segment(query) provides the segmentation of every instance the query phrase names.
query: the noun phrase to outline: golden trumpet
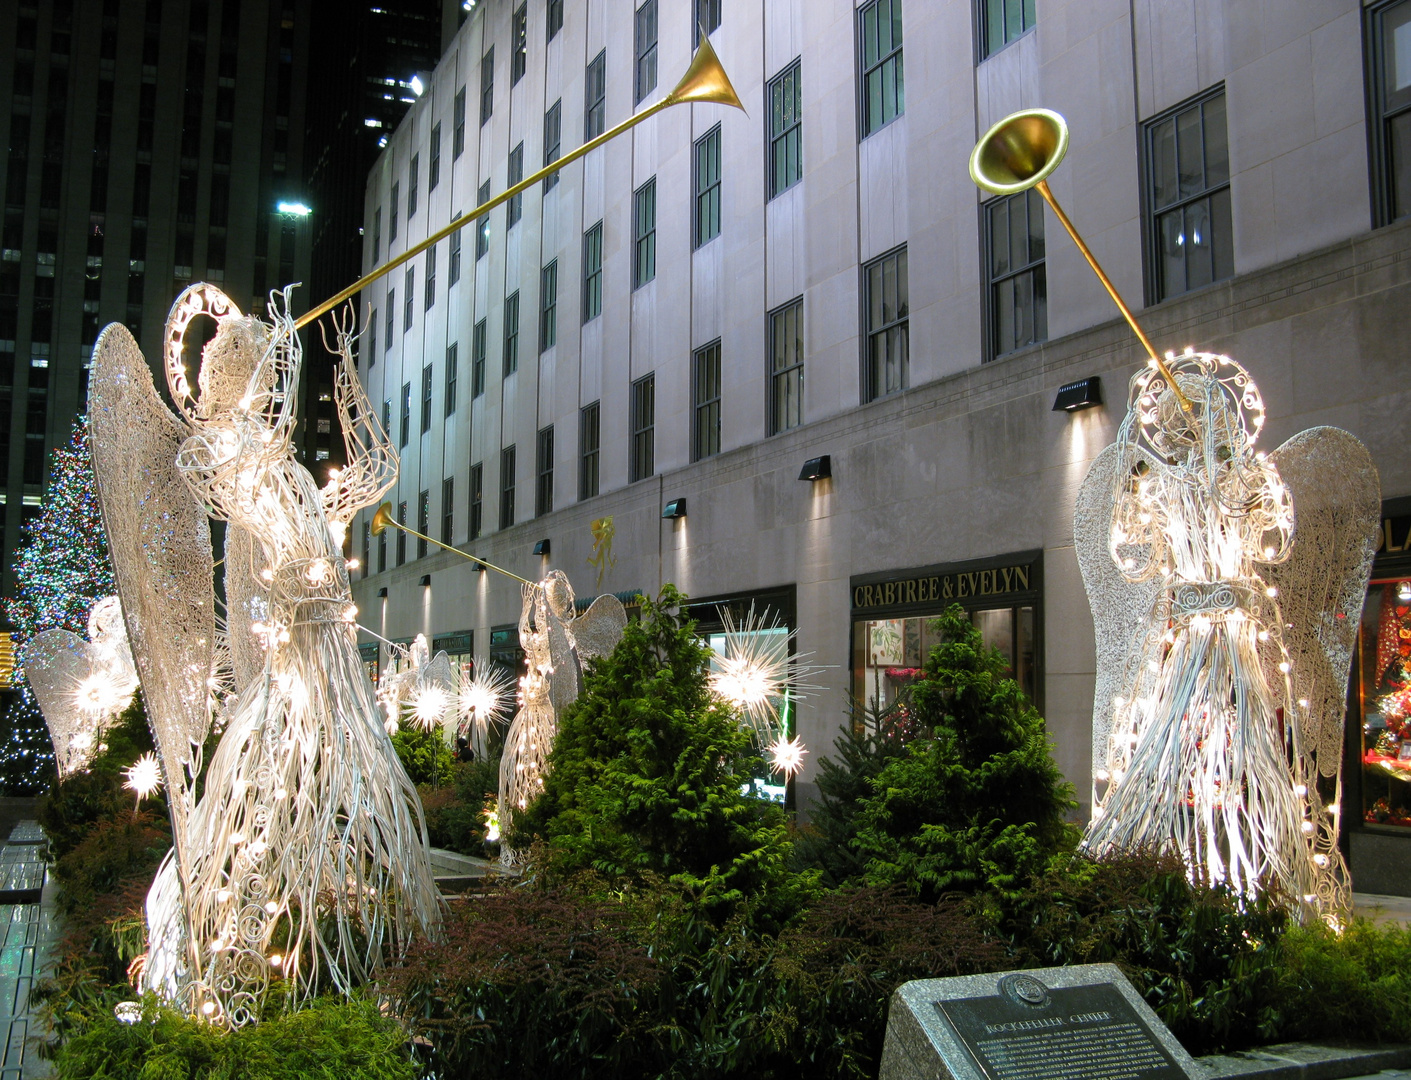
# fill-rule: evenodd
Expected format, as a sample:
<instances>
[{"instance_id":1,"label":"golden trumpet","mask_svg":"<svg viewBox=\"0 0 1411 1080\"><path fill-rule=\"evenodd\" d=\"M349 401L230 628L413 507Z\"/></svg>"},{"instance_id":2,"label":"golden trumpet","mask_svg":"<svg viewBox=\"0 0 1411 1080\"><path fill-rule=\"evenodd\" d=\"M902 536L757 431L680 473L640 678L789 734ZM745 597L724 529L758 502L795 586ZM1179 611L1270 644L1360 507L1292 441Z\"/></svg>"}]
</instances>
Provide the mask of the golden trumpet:
<instances>
[{"instance_id":1,"label":"golden trumpet","mask_svg":"<svg viewBox=\"0 0 1411 1080\"><path fill-rule=\"evenodd\" d=\"M408 527L394 519L390 502L384 502L377 510L370 525L371 535L378 536L389 527L398 529L438 547L514 579L526 585L534 586L535 583L477 557L452 546L445 544Z\"/></svg>"},{"instance_id":2,"label":"golden trumpet","mask_svg":"<svg viewBox=\"0 0 1411 1080\"><path fill-rule=\"evenodd\" d=\"M470 223L478 220L491 210L653 115L675 104L695 102L714 103L744 108L708 39L703 37L687 71L673 90L662 99L527 177L369 273L331 298L296 319L295 328L300 328L317 319L367 286Z\"/></svg>"},{"instance_id":3,"label":"golden trumpet","mask_svg":"<svg viewBox=\"0 0 1411 1080\"><path fill-rule=\"evenodd\" d=\"M1009 195L1035 188L1053 211L1101 282L1148 353L1151 361L1163 376L1185 412L1192 415L1192 404L1181 390L1168 367L1109 278L1054 197L1046 181L1062 160L1068 148L1069 134L1066 122L1060 114L1046 109L1030 109L1013 113L992 126L976 144L969 161L970 176L977 186L996 195Z\"/></svg>"}]
</instances>

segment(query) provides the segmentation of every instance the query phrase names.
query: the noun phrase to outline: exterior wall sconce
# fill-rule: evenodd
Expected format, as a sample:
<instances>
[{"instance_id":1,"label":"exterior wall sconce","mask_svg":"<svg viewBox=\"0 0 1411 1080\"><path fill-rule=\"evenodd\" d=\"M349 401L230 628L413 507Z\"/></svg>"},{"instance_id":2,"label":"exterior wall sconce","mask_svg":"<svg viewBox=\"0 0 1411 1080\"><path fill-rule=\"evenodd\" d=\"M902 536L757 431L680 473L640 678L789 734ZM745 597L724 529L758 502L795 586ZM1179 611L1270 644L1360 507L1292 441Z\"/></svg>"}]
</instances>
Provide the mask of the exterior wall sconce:
<instances>
[{"instance_id":1,"label":"exterior wall sconce","mask_svg":"<svg viewBox=\"0 0 1411 1080\"><path fill-rule=\"evenodd\" d=\"M687 500L684 498L679 498L666 503L661 515L662 519L678 519L687 517Z\"/></svg>"},{"instance_id":2,"label":"exterior wall sconce","mask_svg":"<svg viewBox=\"0 0 1411 1080\"><path fill-rule=\"evenodd\" d=\"M486 572L486 566L484 563L477 561L472 561L471 571L478 573L482 573Z\"/></svg>"},{"instance_id":3,"label":"exterior wall sconce","mask_svg":"<svg viewBox=\"0 0 1411 1080\"><path fill-rule=\"evenodd\" d=\"M806 461L798 477L799 480L815 481L831 477L831 455L822 455Z\"/></svg>"},{"instance_id":4,"label":"exterior wall sconce","mask_svg":"<svg viewBox=\"0 0 1411 1080\"><path fill-rule=\"evenodd\" d=\"M1093 376L1085 379L1066 384L1059 388L1052 410L1072 412L1102 404L1100 377Z\"/></svg>"},{"instance_id":5,"label":"exterior wall sconce","mask_svg":"<svg viewBox=\"0 0 1411 1080\"><path fill-rule=\"evenodd\" d=\"M550 538L546 538L539 541L534 545L533 554L541 556L549 556L551 549Z\"/></svg>"},{"instance_id":6,"label":"exterior wall sconce","mask_svg":"<svg viewBox=\"0 0 1411 1080\"><path fill-rule=\"evenodd\" d=\"M377 596L380 598L388 598L388 588L384 586L378 589Z\"/></svg>"},{"instance_id":7,"label":"exterior wall sconce","mask_svg":"<svg viewBox=\"0 0 1411 1080\"><path fill-rule=\"evenodd\" d=\"M420 584L423 587L430 587L431 583L431 574L426 574L421 577Z\"/></svg>"}]
</instances>

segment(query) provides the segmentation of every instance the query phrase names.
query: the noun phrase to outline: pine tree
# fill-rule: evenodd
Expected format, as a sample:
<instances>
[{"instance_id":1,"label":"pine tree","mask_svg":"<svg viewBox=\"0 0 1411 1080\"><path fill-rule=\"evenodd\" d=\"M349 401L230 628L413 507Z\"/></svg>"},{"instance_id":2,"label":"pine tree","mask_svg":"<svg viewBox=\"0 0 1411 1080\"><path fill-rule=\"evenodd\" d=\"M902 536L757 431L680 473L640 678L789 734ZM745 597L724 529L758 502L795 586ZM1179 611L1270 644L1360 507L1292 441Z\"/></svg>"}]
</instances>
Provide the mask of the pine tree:
<instances>
[{"instance_id":1,"label":"pine tree","mask_svg":"<svg viewBox=\"0 0 1411 1080\"><path fill-rule=\"evenodd\" d=\"M32 691L25 685L12 699L0 720L0 792L8 796L31 796L44 792L55 775L55 758L47 727Z\"/></svg>"}]
</instances>

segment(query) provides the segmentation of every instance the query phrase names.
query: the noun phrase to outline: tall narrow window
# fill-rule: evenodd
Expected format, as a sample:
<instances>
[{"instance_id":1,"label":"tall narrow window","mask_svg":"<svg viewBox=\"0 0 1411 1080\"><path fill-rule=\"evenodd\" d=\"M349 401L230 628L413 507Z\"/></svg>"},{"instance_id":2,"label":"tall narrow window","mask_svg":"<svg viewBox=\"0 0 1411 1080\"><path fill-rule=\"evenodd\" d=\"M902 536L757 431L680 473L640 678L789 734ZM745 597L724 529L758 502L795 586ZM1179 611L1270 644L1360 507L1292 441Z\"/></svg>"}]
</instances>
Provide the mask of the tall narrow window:
<instances>
[{"instance_id":1,"label":"tall narrow window","mask_svg":"<svg viewBox=\"0 0 1411 1080\"><path fill-rule=\"evenodd\" d=\"M455 285L460 278L461 266L462 231L457 229L449 238L448 281L448 285ZM458 211L453 217L453 221L458 220L462 213Z\"/></svg>"},{"instance_id":2,"label":"tall narrow window","mask_svg":"<svg viewBox=\"0 0 1411 1080\"><path fill-rule=\"evenodd\" d=\"M904 246L870 263L863 268L866 321L865 400L869 401L907 388L909 384L909 315L907 253Z\"/></svg>"},{"instance_id":3,"label":"tall narrow window","mask_svg":"<svg viewBox=\"0 0 1411 1080\"><path fill-rule=\"evenodd\" d=\"M721 344L718 340L694 352L693 361L693 395L692 460L698 460L715 455L720 451L721 416L720 411L721 387Z\"/></svg>"},{"instance_id":4,"label":"tall narrow window","mask_svg":"<svg viewBox=\"0 0 1411 1080\"><path fill-rule=\"evenodd\" d=\"M378 538L378 551L377 570L379 573L387 571L387 533L385 530Z\"/></svg>"},{"instance_id":5,"label":"tall narrow window","mask_svg":"<svg viewBox=\"0 0 1411 1080\"><path fill-rule=\"evenodd\" d=\"M769 193L771 198L792 186L802 177L801 144L801 88L800 61L796 60L768 84L770 134L768 171Z\"/></svg>"},{"instance_id":6,"label":"tall narrow window","mask_svg":"<svg viewBox=\"0 0 1411 1080\"><path fill-rule=\"evenodd\" d=\"M382 429L389 440L393 436L393 431L391 421L391 399L384 399L383 403L381 416L382 422Z\"/></svg>"},{"instance_id":7,"label":"tall narrow window","mask_svg":"<svg viewBox=\"0 0 1411 1080\"><path fill-rule=\"evenodd\" d=\"M694 164L695 195L694 208L694 246L698 247L719 235L721 219L721 159L720 152L721 130L718 124L695 143Z\"/></svg>"},{"instance_id":8,"label":"tall narrow window","mask_svg":"<svg viewBox=\"0 0 1411 1080\"><path fill-rule=\"evenodd\" d=\"M388 290L387 299L385 334L384 350L390 351L393 345L394 327L394 314L396 307L396 290L393 288Z\"/></svg>"},{"instance_id":9,"label":"tall narrow window","mask_svg":"<svg viewBox=\"0 0 1411 1080\"><path fill-rule=\"evenodd\" d=\"M439 184L441 157L441 124L438 122L432 126L430 134L429 149L428 192L434 191Z\"/></svg>"},{"instance_id":10,"label":"tall narrow window","mask_svg":"<svg viewBox=\"0 0 1411 1080\"><path fill-rule=\"evenodd\" d=\"M453 109L453 121L454 125L453 140L453 159L458 159L465 149L466 99L466 87L462 86L455 95Z\"/></svg>"},{"instance_id":11,"label":"tall narrow window","mask_svg":"<svg viewBox=\"0 0 1411 1080\"><path fill-rule=\"evenodd\" d=\"M485 391L485 380L487 353L487 319L481 319L474 325L472 339L472 398L479 398Z\"/></svg>"},{"instance_id":12,"label":"tall narrow window","mask_svg":"<svg viewBox=\"0 0 1411 1080\"><path fill-rule=\"evenodd\" d=\"M408 382L403 385L402 389L400 419L400 432L399 445L403 448L408 447L411 428L411 384Z\"/></svg>"},{"instance_id":13,"label":"tall narrow window","mask_svg":"<svg viewBox=\"0 0 1411 1080\"><path fill-rule=\"evenodd\" d=\"M548 0L547 9L547 40L551 42L562 28L564 13L564 0Z\"/></svg>"},{"instance_id":14,"label":"tall narrow window","mask_svg":"<svg viewBox=\"0 0 1411 1080\"><path fill-rule=\"evenodd\" d=\"M508 160L508 167L507 186L513 186L523 180L524 150L524 144L521 140L510 153ZM507 229L513 226L521 220L523 192L513 196L508 200L507 209Z\"/></svg>"},{"instance_id":15,"label":"tall narrow window","mask_svg":"<svg viewBox=\"0 0 1411 1080\"><path fill-rule=\"evenodd\" d=\"M371 530L369 521L364 521L362 527L362 543L361 548L362 578L366 579L372 571L371 554Z\"/></svg>"},{"instance_id":16,"label":"tall narrow window","mask_svg":"<svg viewBox=\"0 0 1411 1080\"><path fill-rule=\"evenodd\" d=\"M426 251L425 266L424 299L424 309L428 310L434 305L436 292L436 257L437 249L434 245Z\"/></svg>"},{"instance_id":17,"label":"tall narrow window","mask_svg":"<svg viewBox=\"0 0 1411 1080\"><path fill-rule=\"evenodd\" d=\"M503 376L507 377L518 370L518 352L520 301L519 293L517 290L505 299L504 310Z\"/></svg>"},{"instance_id":18,"label":"tall narrow window","mask_svg":"<svg viewBox=\"0 0 1411 1080\"><path fill-rule=\"evenodd\" d=\"M471 468L469 478L469 509L468 540L478 539L483 533L483 463L475 463Z\"/></svg>"},{"instance_id":19,"label":"tall narrow window","mask_svg":"<svg viewBox=\"0 0 1411 1080\"><path fill-rule=\"evenodd\" d=\"M398 233L398 210L400 198L400 181L392 183L389 209L390 213L389 222L389 255L391 244L396 241Z\"/></svg>"},{"instance_id":20,"label":"tall narrow window","mask_svg":"<svg viewBox=\"0 0 1411 1080\"><path fill-rule=\"evenodd\" d=\"M422 378L422 390L420 424L421 434L429 433L431 427L433 396L433 365L429 364L423 367Z\"/></svg>"},{"instance_id":21,"label":"tall narrow window","mask_svg":"<svg viewBox=\"0 0 1411 1080\"><path fill-rule=\"evenodd\" d=\"M409 219L416 214L418 203L419 181L419 154L413 154L410 162L408 176L407 207L407 215Z\"/></svg>"},{"instance_id":22,"label":"tall narrow window","mask_svg":"<svg viewBox=\"0 0 1411 1080\"><path fill-rule=\"evenodd\" d=\"M441 509L441 542L448 545L453 544L454 519L454 477L445 477L443 481L443 487Z\"/></svg>"},{"instance_id":23,"label":"tall narrow window","mask_svg":"<svg viewBox=\"0 0 1411 1080\"><path fill-rule=\"evenodd\" d=\"M697 34L703 32L706 36L712 33L721 25L722 11L722 0L695 0L695 25Z\"/></svg>"},{"instance_id":24,"label":"tall narrow window","mask_svg":"<svg viewBox=\"0 0 1411 1080\"><path fill-rule=\"evenodd\" d=\"M417 531L424 535L417 537L416 548L416 555L418 559L427 557L428 552L428 542L424 537L430 533L429 515L430 511L430 490L422 490L418 498Z\"/></svg>"},{"instance_id":25,"label":"tall narrow window","mask_svg":"<svg viewBox=\"0 0 1411 1080\"><path fill-rule=\"evenodd\" d=\"M476 238L475 257L477 261L488 253L490 236L490 220L488 213L481 217L475 225ZM477 205L483 205L490 200L491 181L486 180L479 188L477 192Z\"/></svg>"},{"instance_id":26,"label":"tall narrow window","mask_svg":"<svg viewBox=\"0 0 1411 1080\"><path fill-rule=\"evenodd\" d=\"M494 63L494 51L493 46L483 55L481 69L480 112L480 123L482 127L487 123L493 114L493 85Z\"/></svg>"},{"instance_id":27,"label":"tall narrow window","mask_svg":"<svg viewBox=\"0 0 1411 1080\"><path fill-rule=\"evenodd\" d=\"M633 287L640 287L655 277L656 186L654 177L634 193L634 254Z\"/></svg>"},{"instance_id":28,"label":"tall narrow window","mask_svg":"<svg viewBox=\"0 0 1411 1080\"><path fill-rule=\"evenodd\" d=\"M539 344L540 353L556 345L557 266L557 260L553 260L541 270L540 295Z\"/></svg>"},{"instance_id":29,"label":"tall narrow window","mask_svg":"<svg viewBox=\"0 0 1411 1080\"><path fill-rule=\"evenodd\" d=\"M408 266L404 272L403 333L405 334L413 327L415 303L414 274L414 267Z\"/></svg>"},{"instance_id":30,"label":"tall narrow window","mask_svg":"<svg viewBox=\"0 0 1411 1080\"><path fill-rule=\"evenodd\" d=\"M585 142L603 133L605 129L605 49L589 63L586 73L585 102Z\"/></svg>"},{"instance_id":31,"label":"tall narrow window","mask_svg":"<svg viewBox=\"0 0 1411 1080\"><path fill-rule=\"evenodd\" d=\"M770 347L770 374L769 433L773 435L799 426L802 420L804 373L803 324L803 299L801 297L775 310L769 315Z\"/></svg>"},{"instance_id":32,"label":"tall narrow window","mask_svg":"<svg viewBox=\"0 0 1411 1080\"><path fill-rule=\"evenodd\" d=\"M511 86L515 85L524 76L527 66L527 3L519 6L514 12L512 17L511 40L512 55Z\"/></svg>"},{"instance_id":33,"label":"tall narrow window","mask_svg":"<svg viewBox=\"0 0 1411 1080\"><path fill-rule=\"evenodd\" d=\"M654 471L654 373L633 382L631 388L630 415L631 424L630 471L630 481L635 482L652 475Z\"/></svg>"},{"instance_id":34,"label":"tall narrow window","mask_svg":"<svg viewBox=\"0 0 1411 1080\"><path fill-rule=\"evenodd\" d=\"M446 369L444 395L445 399L444 412L444 417L448 418L454 414L457 406L458 370L458 342L453 342L448 345L446 353Z\"/></svg>"},{"instance_id":35,"label":"tall narrow window","mask_svg":"<svg viewBox=\"0 0 1411 1080\"><path fill-rule=\"evenodd\" d=\"M553 485L554 461L554 427L550 425L540 430L537 435L536 458L535 517L543 516L553 511L554 498Z\"/></svg>"},{"instance_id":36,"label":"tall narrow window","mask_svg":"<svg viewBox=\"0 0 1411 1080\"><path fill-rule=\"evenodd\" d=\"M986 58L994 54L1035 26L1035 0L980 0L979 23L981 36L980 57Z\"/></svg>"},{"instance_id":37,"label":"tall narrow window","mask_svg":"<svg viewBox=\"0 0 1411 1080\"><path fill-rule=\"evenodd\" d=\"M367 324L367 346L368 368L375 366L376 354L378 318L376 309L371 309Z\"/></svg>"},{"instance_id":38,"label":"tall narrow window","mask_svg":"<svg viewBox=\"0 0 1411 1080\"><path fill-rule=\"evenodd\" d=\"M1222 88L1195 101L1184 104L1144 124L1148 163L1149 246L1153 263L1149 276L1153 301L1159 301L1234 275L1225 95Z\"/></svg>"},{"instance_id":39,"label":"tall narrow window","mask_svg":"<svg viewBox=\"0 0 1411 1080\"><path fill-rule=\"evenodd\" d=\"M1366 53L1370 108L1369 137L1372 153L1374 200L1374 223L1380 227L1411 213L1411 0L1366 6Z\"/></svg>"},{"instance_id":40,"label":"tall narrow window","mask_svg":"<svg viewBox=\"0 0 1411 1080\"><path fill-rule=\"evenodd\" d=\"M862 82L861 112L864 138L880 129L905 111L903 69L901 0L873 0L859 9Z\"/></svg>"},{"instance_id":41,"label":"tall narrow window","mask_svg":"<svg viewBox=\"0 0 1411 1080\"><path fill-rule=\"evenodd\" d=\"M583 322L587 322L599 315L602 309L602 236L603 222L599 221L583 235Z\"/></svg>"},{"instance_id":42,"label":"tall narrow window","mask_svg":"<svg viewBox=\"0 0 1411 1080\"><path fill-rule=\"evenodd\" d=\"M499 519L499 528L504 529L513 525L515 517L515 488L516 448L512 445L502 450L500 475L501 479Z\"/></svg>"},{"instance_id":43,"label":"tall narrow window","mask_svg":"<svg viewBox=\"0 0 1411 1080\"><path fill-rule=\"evenodd\" d=\"M372 261L374 267L380 262L381 256L381 229L382 211L380 206L375 209L374 215L373 226Z\"/></svg>"},{"instance_id":44,"label":"tall narrow window","mask_svg":"<svg viewBox=\"0 0 1411 1080\"><path fill-rule=\"evenodd\" d=\"M399 528L396 532L396 563L399 567L406 562L407 533ZM405 526L407 522L407 515L408 505L406 501L400 501L398 505L397 518L398 524Z\"/></svg>"},{"instance_id":45,"label":"tall narrow window","mask_svg":"<svg viewBox=\"0 0 1411 1080\"><path fill-rule=\"evenodd\" d=\"M544 116L544 158L543 163L545 167L559 159L561 152L561 104L561 99L554 102ZM546 192L556 186L559 179L559 172L554 172L544 180L543 187Z\"/></svg>"},{"instance_id":46,"label":"tall narrow window","mask_svg":"<svg viewBox=\"0 0 1411 1080\"><path fill-rule=\"evenodd\" d=\"M1032 190L999 198L984 206L989 287L988 324L991 356L997 356L1047 339L1045 248L1042 198Z\"/></svg>"},{"instance_id":47,"label":"tall narrow window","mask_svg":"<svg viewBox=\"0 0 1411 1080\"><path fill-rule=\"evenodd\" d=\"M596 401L581 408L579 419L579 500L595 497L599 492L600 414L600 403Z\"/></svg>"},{"instance_id":48,"label":"tall narrow window","mask_svg":"<svg viewBox=\"0 0 1411 1080\"><path fill-rule=\"evenodd\" d=\"M636 10L635 23L635 87L634 104L641 102L657 86L657 53L658 33L657 0L647 0Z\"/></svg>"}]
</instances>

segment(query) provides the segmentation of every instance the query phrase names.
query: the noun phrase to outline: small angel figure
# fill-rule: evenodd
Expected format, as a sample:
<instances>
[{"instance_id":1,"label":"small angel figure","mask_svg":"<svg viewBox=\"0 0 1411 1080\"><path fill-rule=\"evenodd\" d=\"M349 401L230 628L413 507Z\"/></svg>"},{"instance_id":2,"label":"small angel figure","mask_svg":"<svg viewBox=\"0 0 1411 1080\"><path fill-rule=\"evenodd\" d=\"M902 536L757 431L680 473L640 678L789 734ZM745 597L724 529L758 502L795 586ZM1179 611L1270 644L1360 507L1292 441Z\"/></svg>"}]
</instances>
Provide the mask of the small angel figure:
<instances>
[{"instance_id":1,"label":"small angel figure","mask_svg":"<svg viewBox=\"0 0 1411 1080\"><path fill-rule=\"evenodd\" d=\"M456 703L456 680L447 653L441 651L432 656L424 634L418 634L404 653L396 669L381 678L377 695L385 709L387 731L394 735L399 728L404 709L409 712L411 721L428 730L443 726L454 718Z\"/></svg>"},{"instance_id":2,"label":"small angel figure","mask_svg":"<svg viewBox=\"0 0 1411 1080\"><path fill-rule=\"evenodd\" d=\"M1337 777L1342 710L1336 695L1311 689L1320 681L1345 686L1350 639L1328 651L1315 637L1325 625L1352 632L1371 561L1365 526L1356 517L1377 505L1366 497L1367 452L1350 435L1327 428L1304 433L1270 456L1253 449L1265 419L1262 397L1246 370L1228 357L1191 352L1167 361L1188 408L1156 369L1145 369L1132 379L1129 408L1115 444L1094 463L1075 515L1078 548L1099 632L1099 663L1122 674L1099 674L1099 693L1118 691L1096 705L1095 776L1093 815L1083 844L1092 851L1149 846L1179 850L1196 873L1245 893L1272 883L1287 897L1323 914L1346 907L1346 873L1336 841ZM1353 513L1337 513L1335 494L1314 490L1306 477L1309 453L1339 454L1352 471L1344 490ZM1344 532L1319 545L1323 518L1340 520ZM1311 611L1332 595L1335 611ZM1300 490L1292 491L1286 474L1294 473ZM1313 625L1294 625L1295 611ZM1301 517L1295 533L1295 493Z\"/></svg>"}]
</instances>

